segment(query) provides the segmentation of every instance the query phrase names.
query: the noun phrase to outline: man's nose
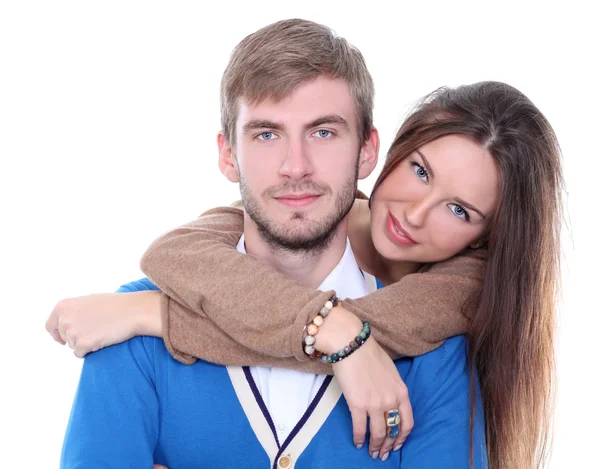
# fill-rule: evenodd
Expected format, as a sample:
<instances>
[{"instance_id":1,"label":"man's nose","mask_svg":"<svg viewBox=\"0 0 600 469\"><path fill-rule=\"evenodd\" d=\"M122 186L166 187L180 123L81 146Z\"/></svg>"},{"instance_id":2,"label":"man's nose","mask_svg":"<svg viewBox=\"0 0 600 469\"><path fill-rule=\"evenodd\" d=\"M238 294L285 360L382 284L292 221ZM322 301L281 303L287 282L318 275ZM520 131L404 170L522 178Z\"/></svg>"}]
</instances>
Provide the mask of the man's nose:
<instances>
[{"instance_id":1,"label":"man's nose","mask_svg":"<svg viewBox=\"0 0 600 469\"><path fill-rule=\"evenodd\" d=\"M280 170L280 174L281 174L290 178L299 180L311 174L313 170L312 165L304 144L302 141L291 141L287 149L287 153Z\"/></svg>"}]
</instances>

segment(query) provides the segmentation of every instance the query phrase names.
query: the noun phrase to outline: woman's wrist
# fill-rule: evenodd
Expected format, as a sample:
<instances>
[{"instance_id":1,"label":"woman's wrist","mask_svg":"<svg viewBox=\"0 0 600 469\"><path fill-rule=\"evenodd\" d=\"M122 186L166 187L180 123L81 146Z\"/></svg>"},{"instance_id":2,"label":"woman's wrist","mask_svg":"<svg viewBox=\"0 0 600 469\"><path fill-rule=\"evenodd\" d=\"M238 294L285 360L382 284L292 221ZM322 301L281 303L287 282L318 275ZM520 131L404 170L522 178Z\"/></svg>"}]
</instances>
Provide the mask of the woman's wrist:
<instances>
[{"instance_id":1,"label":"woman's wrist","mask_svg":"<svg viewBox=\"0 0 600 469\"><path fill-rule=\"evenodd\" d=\"M342 370L344 370L344 367L348 367L352 368L357 359L356 356L358 355L362 355L364 360L365 355L372 359L379 358L379 354L381 353L382 349L373 337L370 337L368 341L367 339L363 344L354 354L355 357L349 357L345 359L332 364L333 366L333 370L336 375Z\"/></svg>"},{"instance_id":2,"label":"woman's wrist","mask_svg":"<svg viewBox=\"0 0 600 469\"><path fill-rule=\"evenodd\" d=\"M348 345L362 329L363 325L362 321L352 313L344 309L343 306L335 306L328 314L327 319L319 329L319 333L315 337L315 348L324 354L329 355L334 353Z\"/></svg>"},{"instance_id":3,"label":"woman's wrist","mask_svg":"<svg viewBox=\"0 0 600 469\"><path fill-rule=\"evenodd\" d=\"M142 335L158 337L163 337L163 332L160 305L161 307L161 297L162 293L157 291L147 291L143 292L130 293L132 302L131 307L133 310L133 327L135 335Z\"/></svg>"}]
</instances>

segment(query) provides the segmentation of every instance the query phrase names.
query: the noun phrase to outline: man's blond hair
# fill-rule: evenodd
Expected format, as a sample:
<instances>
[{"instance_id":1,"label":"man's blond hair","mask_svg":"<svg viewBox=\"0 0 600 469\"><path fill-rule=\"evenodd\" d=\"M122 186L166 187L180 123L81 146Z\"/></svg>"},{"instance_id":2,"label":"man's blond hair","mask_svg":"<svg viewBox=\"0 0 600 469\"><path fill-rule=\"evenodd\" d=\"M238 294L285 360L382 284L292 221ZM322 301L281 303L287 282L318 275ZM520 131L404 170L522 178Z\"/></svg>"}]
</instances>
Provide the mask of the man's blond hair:
<instances>
[{"instance_id":1,"label":"man's blond hair","mask_svg":"<svg viewBox=\"0 0 600 469\"><path fill-rule=\"evenodd\" d=\"M348 83L355 103L358 125L358 136L362 144L369 136L372 125L374 90L373 82L361 53L344 39L337 36L330 28L310 21L299 19L290 19L271 24L244 38L233 51L228 65L223 75L221 85L221 114L222 128L225 137L231 145L235 146L235 126L238 115L238 98L243 97L247 104L254 105L266 99L280 100L290 95L298 86L324 75L336 79L343 79Z\"/></svg>"}]
</instances>

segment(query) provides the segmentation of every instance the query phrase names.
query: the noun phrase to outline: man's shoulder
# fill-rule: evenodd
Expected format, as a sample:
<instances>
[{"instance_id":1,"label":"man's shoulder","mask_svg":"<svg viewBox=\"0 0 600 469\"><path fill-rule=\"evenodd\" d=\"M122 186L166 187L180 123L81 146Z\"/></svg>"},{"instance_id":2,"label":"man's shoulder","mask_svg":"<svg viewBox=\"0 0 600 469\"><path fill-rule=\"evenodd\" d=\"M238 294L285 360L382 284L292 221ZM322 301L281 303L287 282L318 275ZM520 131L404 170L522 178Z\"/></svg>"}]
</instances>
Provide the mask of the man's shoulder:
<instances>
[{"instance_id":1,"label":"man's shoulder","mask_svg":"<svg viewBox=\"0 0 600 469\"><path fill-rule=\"evenodd\" d=\"M437 348L416 358L416 359L436 361L448 359L450 357L455 356L459 358L462 357L466 359L468 351L468 341L465 335L458 335L447 339Z\"/></svg>"},{"instance_id":2,"label":"man's shoulder","mask_svg":"<svg viewBox=\"0 0 600 469\"><path fill-rule=\"evenodd\" d=\"M470 381L470 371L468 363L468 341L464 334L447 339L444 343L434 350L422 355L409 359L411 361L410 366L405 376L407 383L411 383L413 388L428 388L433 389L439 386L446 386L451 382L455 385L468 386ZM400 369L400 363L398 363Z\"/></svg>"},{"instance_id":3,"label":"man's shoulder","mask_svg":"<svg viewBox=\"0 0 600 469\"><path fill-rule=\"evenodd\" d=\"M85 362L92 364L103 364L104 367L107 364L114 363L116 367L125 360L129 359L139 364L146 363L153 366L156 357L161 355L161 347L165 349L164 342L161 338L146 336L136 336L121 343L112 345L86 355Z\"/></svg>"},{"instance_id":4,"label":"man's shoulder","mask_svg":"<svg viewBox=\"0 0 600 469\"><path fill-rule=\"evenodd\" d=\"M152 291L156 291L160 290L156 285L147 278L144 278L137 280L121 285L116 291L118 293L128 293L142 291L146 291L150 290Z\"/></svg>"},{"instance_id":5,"label":"man's shoulder","mask_svg":"<svg viewBox=\"0 0 600 469\"><path fill-rule=\"evenodd\" d=\"M194 369L199 367L203 368L217 366L199 359L192 365L184 364L175 360L169 352L162 338L149 336L137 336L118 344L112 345L87 355L85 360L94 363L100 363L104 366L113 362L117 365L122 360L127 360L140 364L145 364L157 369L163 369L166 367L180 367L183 369ZM152 281L147 278L142 278L122 285L116 291L116 293L130 293L144 291L161 291Z\"/></svg>"},{"instance_id":6,"label":"man's shoulder","mask_svg":"<svg viewBox=\"0 0 600 469\"><path fill-rule=\"evenodd\" d=\"M162 338L147 336L137 336L121 343L110 346L89 354L85 358L85 366L93 370L103 371L125 367L132 367L153 380L161 380L161 377L170 376L174 382L180 379L188 379L195 375L209 376L219 372L218 369L225 369L225 366L215 364L199 359L191 365L178 362L169 352Z\"/></svg>"},{"instance_id":7,"label":"man's shoulder","mask_svg":"<svg viewBox=\"0 0 600 469\"><path fill-rule=\"evenodd\" d=\"M414 365L433 369L444 368L450 365L458 365L462 364L466 365L468 361L468 341L465 335L459 335L447 339L437 348L420 356L414 357L413 361Z\"/></svg>"}]
</instances>

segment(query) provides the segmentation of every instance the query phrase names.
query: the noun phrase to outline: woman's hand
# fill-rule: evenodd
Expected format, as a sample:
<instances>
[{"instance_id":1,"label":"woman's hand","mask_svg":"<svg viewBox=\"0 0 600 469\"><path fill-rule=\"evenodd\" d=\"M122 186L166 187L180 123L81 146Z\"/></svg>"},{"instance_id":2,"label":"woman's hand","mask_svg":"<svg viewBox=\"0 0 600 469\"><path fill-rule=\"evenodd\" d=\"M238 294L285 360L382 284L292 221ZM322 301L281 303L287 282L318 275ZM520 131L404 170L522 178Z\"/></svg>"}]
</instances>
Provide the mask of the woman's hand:
<instances>
[{"instance_id":1,"label":"woman's hand","mask_svg":"<svg viewBox=\"0 0 600 469\"><path fill-rule=\"evenodd\" d=\"M369 453L374 459L380 457L383 461L388 458L390 450L398 450L414 426L413 416L407 388L401 378L393 361L371 335L359 349L350 356L333 365L334 372L339 382L352 414L354 443L359 449L364 444L368 416L370 430ZM362 321L343 307L343 303L331 310L316 336L315 348L327 354L334 353L352 340L362 327ZM395 438L387 437L386 411L398 409L400 418L399 435Z\"/></svg>"},{"instance_id":2,"label":"woman's hand","mask_svg":"<svg viewBox=\"0 0 600 469\"><path fill-rule=\"evenodd\" d=\"M361 448L365 441L367 417L370 421L370 430L369 453L374 460L378 457L385 461L389 456L391 450L398 451L415 425L407 388L400 376L394 362L371 336L359 349L350 356L333 365L333 369L350 409L352 418L354 442L357 448ZM387 433L387 428L385 412L394 409L398 409L400 418L399 433L396 438L388 438Z\"/></svg>"},{"instance_id":3,"label":"woman's hand","mask_svg":"<svg viewBox=\"0 0 600 469\"><path fill-rule=\"evenodd\" d=\"M145 335L162 336L162 327L160 313L160 292L154 291L144 292L97 294L61 300L51 313L46 323L46 329L56 341L64 345L66 343L73 349L76 356L82 358L88 353L115 344L123 342L136 335Z\"/></svg>"}]
</instances>

